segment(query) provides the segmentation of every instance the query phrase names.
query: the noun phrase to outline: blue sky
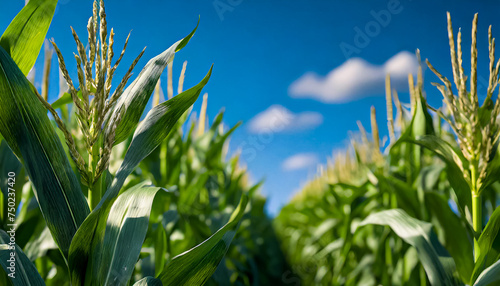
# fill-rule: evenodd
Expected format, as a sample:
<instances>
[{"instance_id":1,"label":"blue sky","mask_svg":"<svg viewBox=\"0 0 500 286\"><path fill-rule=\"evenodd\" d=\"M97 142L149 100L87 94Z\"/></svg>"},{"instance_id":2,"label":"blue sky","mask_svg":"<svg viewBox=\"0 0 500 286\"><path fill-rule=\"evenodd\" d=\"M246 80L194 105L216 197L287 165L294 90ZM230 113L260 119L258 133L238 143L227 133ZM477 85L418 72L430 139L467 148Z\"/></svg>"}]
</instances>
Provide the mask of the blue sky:
<instances>
[{"instance_id":1,"label":"blue sky","mask_svg":"<svg viewBox=\"0 0 500 286\"><path fill-rule=\"evenodd\" d=\"M410 54L420 48L423 59L427 58L446 76L451 77L446 25L446 10L451 12L455 30L462 26L465 66L467 70L469 53L471 23L474 13L479 12L478 50L480 75L487 79L487 28L491 23L494 35L499 36L500 24L498 20L499 1L417 1L413 0L367 1L319 1L291 0L286 2L274 0L193 0L189 1L133 0L106 0L108 26L115 28L115 44L121 46L130 30L133 30L128 50L116 79L120 77L136 55L147 45L146 53L138 65L135 74L150 59L190 32L201 15L201 22L198 31L187 47L177 54L174 63L174 73L179 74L183 61L188 60L186 87L194 86L205 75L211 64L215 63L213 75L205 90L209 94L208 115L212 119L221 108L225 108L225 122L231 126L240 121L245 122L232 137L231 150L243 149L242 156L255 181L264 178L265 182L262 192L269 197L268 210L274 214L303 183L314 176L317 163L325 163L335 149L344 148L349 130L357 130L356 121L360 120L364 126L369 126L369 111L372 104L377 108L379 124L385 135L385 102L379 81L386 71L394 72L396 77L415 67ZM74 70L74 64L69 59L76 50L69 26L73 26L82 38L86 31L86 23L91 14L92 1L60 0L48 37L54 38L68 60L69 70ZM0 2L0 30L4 30L15 15L24 6L24 0L13 0ZM425 74L426 88L429 102L435 106L441 103L441 95L430 84L436 77L426 69ZM278 127L265 129L266 117L255 118L259 115L278 115ZM402 101L408 101L403 83L404 77L394 80L399 86ZM51 100L55 99L58 90L55 84L50 92ZM42 71L42 60L35 66L38 71ZM57 72L52 72L53 82L58 80ZM345 53L348 46L353 53ZM331 78L324 79L331 72ZM200 101L194 108L199 109ZM166 73L162 78L166 83Z\"/></svg>"}]
</instances>

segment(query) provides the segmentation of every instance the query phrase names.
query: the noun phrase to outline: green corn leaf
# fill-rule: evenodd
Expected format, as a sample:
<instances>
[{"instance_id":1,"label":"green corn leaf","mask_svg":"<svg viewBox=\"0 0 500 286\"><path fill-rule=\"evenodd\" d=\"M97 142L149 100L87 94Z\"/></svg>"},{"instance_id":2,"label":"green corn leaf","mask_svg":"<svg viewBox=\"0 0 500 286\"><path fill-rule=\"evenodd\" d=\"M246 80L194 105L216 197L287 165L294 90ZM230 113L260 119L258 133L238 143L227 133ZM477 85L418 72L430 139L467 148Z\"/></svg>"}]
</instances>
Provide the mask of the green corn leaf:
<instances>
[{"instance_id":1,"label":"green corn leaf","mask_svg":"<svg viewBox=\"0 0 500 286\"><path fill-rule=\"evenodd\" d=\"M140 280L133 284L135 286L163 286L161 280L151 277L148 276Z\"/></svg>"},{"instance_id":2,"label":"green corn leaf","mask_svg":"<svg viewBox=\"0 0 500 286\"><path fill-rule=\"evenodd\" d=\"M21 206L16 213L16 223L18 223L16 231L16 242L25 252L29 258L27 247L28 242L33 240L36 236L38 238L46 226L46 223L32 191L31 183L26 183L23 188L20 202ZM58 249L57 245L54 241L55 249Z\"/></svg>"},{"instance_id":3,"label":"green corn leaf","mask_svg":"<svg viewBox=\"0 0 500 286\"><path fill-rule=\"evenodd\" d=\"M197 25L193 31L190 34L180 41L180 42L177 46L175 50L175 52L177 52L184 48L188 43L196 31L199 25L200 21L200 16L197 23Z\"/></svg>"},{"instance_id":4,"label":"green corn leaf","mask_svg":"<svg viewBox=\"0 0 500 286\"><path fill-rule=\"evenodd\" d=\"M0 99L0 132L10 147L23 164L28 175L34 187L34 191L41 210L54 239L63 253L67 255L72 238L78 228L88 215L90 211L77 179L66 156L62 145L47 115L47 111L34 93L30 84L9 55L0 46Z\"/></svg>"},{"instance_id":5,"label":"green corn leaf","mask_svg":"<svg viewBox=\"0 0 500 286\"><path fill-rule=\"evenodd\" d=\"M106 224L106 228L102 248L103 252L100 256L101 260L97 264L99 271L96 276L91 275L91 279L97 285L127 285L132 274L143 244L149 224L149 217L153 200L157 193L162 188L147 186L143 183L131 188L121 194L113 204L109 213Z\"/></svg>"},{"instance_id":6,"label":"green corn leaf","mask_svg":"<svg viewBox=\"0 0 500 286\"><path fill-rule=\"evenodd\" d=\"M61 108L62 107L73 102L71 95L69 93L65 92L64 94L51 104L51 106L55 109Z\"/></svg>"},{"instance_id":7,"label":"green corn leaf","mask_svg":"<svg viewBox=\"0 0 500 286\"><path fill-rule=\"evenodd\" d=\"M468 209L469 213L472 210L471 205L471 199L469 183L465 179L463 175L463 171L465 167L466 161L462 154L459 152L455 151L451 145L439 137L431 135L427 135L425 136L421 136L414 140L408 139L407 141L420 145L432 151L446 163L446 172L448 180L454 191L457 197L459 210L464 214Z\"/></svg>"},{"instance_id":8,"label":"green corn leaf","mask_svg":"<svg viewBox=\"0 0 500 286\"><path fill-rule=\"evenodd\" d=\"M475 283L472 285L477 286L482 286L493 285L490 283L496 282L500 280L500 260L499 260L493 264L482 272L479 276Z\"/></svg>"},{"instance_id":9,"label":"green corn leaf","mask_svg":"<svg viewBox=\"0 0 500 286\"><path fill-rule=\"evenodd\" d=\"M369 215L359 226L371 224L390 226L396 234L406 242L415 247L418 251L420 260L432 285L435 286L444 286L461 285L456 278L456 270L455 263L446 250L439 242L432 229L432 225L426 222L420 221L409 216L402 209L392 209Z\"/></svg>"},{"instance_id":10,"label":"green corn leaf","mask_svg":"<svg viewBox=\"0 0 500 286\"><path fill-rule=\"evenodd\" d=\"M160 145L172 129L178 120L191 105L195 102L204 86L208 83L212 70L211 68L205 78L196 86L153 108L139 126L136 131L122 163L110 187L106 192L98 205L83 223L72 242L69 253L69 266L73 284L76 285L83 285L87 269L87 264L94 260L93 265L97 265L100 258L94 255L94 253L103 253L100 249L106 227L106 219L112 204L118 195L127 177L143 159L151 153L154 149Z\"/></svg>"},{"instance_id":11,"label":"green corn leaf","mask_svg":"<svg viewBox=\"0 0 500 286\"><path fill-rule=\"evenodd\" d=\"M155 248L154 252L155 256L154 263L155 261L155 275L158 276L162 271L166 262L165 253L166 255L167 249L167 235L165 229L161 223L160 223L157 228L155 240L154 242Z\"/></svg>"},{"instance_id":12,"label":"green corn leaf","mask_svg":"<svg viewBox=\"0 0 500 286\"><path fill-rule=\"evenodd\" d=\"M35 63L52 20L58 0L31 0L16 16L7 28L0 39L0 45L12 58L24 75L27 75Z\"/></svg>"},{"instance_id":13,"label":"green corn leaf","mask_svg":"<svg viewBox=\"0 0 500 286\"><path fill-rule=\"evenodd\" d=\"M434 134L433 121L431 116L428 111L426 99L421 94L417 94L416 97L416 108L414 118L411 125L412 130L412 134L414 138L430 134Z\"/></svg>"},{"instance_id":14,"label":"green corn leaf","mask_svg":"<svg viewBox=\"0 0 500 286\"><path fill-rule=\"evenodd\" d=\"M25 285L41 286L45 285L45 284L33 263L29 260L18 245L9 245L10 241L10 235L6 232L4 230L0 230L0 263L2 267L7 274L14 273L14 276L9 275L9 279L14 286L27 286ZM15 260L14 265L15 271L13 272L11 267L11 263L9 260L12 256ZM15 252L15 257L10 255ZM13 247L16 250L13 252Z\"/></svg>"},{"instance_id":15,"label":"green corn leaf","mask_svg":"<svg viewBox=\"0 0 500 286\"><path fill-rule=\"evenodd\" d=\"M417 174L421 167L421 159L422 151L420 146L400 144L409 140L413 140L418 137L435 133L434 132L432 121L432 118L428 112L426 100L420 93L416 95L415 110L413 110L413 116L409 125L403 132L400 137L393 146L390 146L390 150L391 160L395 159L398 160L404 155L406 165L413 170L412 174Z\"/></svg>"},{"instance_id":16,"label":"green corn leaf","mask_svg":"<svg viewBox=\"0 0 500 286\"><path fill-rule=\"evenodd\" d=\"M500 258L500 235L498 235L500 230L500 207L497 207L490 217L486 226L478 240L480 254L476 262L473 272L470 285L477 280L481 272L488 267L489 267L494 263Z\"/></svg>"},{"instance_id":17,"label":"green corn leaf","mask_svg":"<svg viewBox=\"0 0 500 286\"><path fill-rule=\"evenodd\" d=\"M4 197L3 204L0 204L0 208L7 210L9 188L16 190L15 191L16 197L21 197L22 191L24 172L20 172L22 168L22 165L14 154L8 146L7 142L3 139L0 143L0 175L0 189ZM9 184L10 176L7 175L14 172L15 185L13 185L13 189ZM19 204L20 200L15 200L16 208ZM7 219L6 217L2 217L3 220ZM7 223L4 220L3 223ZM3 215L6 216L5 212Z\"/></svg>"},{"instance_id":18,"label":"green corn leaf","mask_svg":"<svg viewBox=\"0 0 500 286\"><path fill-rule=\"evenodd\" d=\"M427 208L431 213L439 222L440 229L443 231L445 240L445 246L447 250L453 258L456 264L458 272L463 281L469 281L474 267L473 249L469 238L473 238L469 234L466 227L462 223L461 219L454 213L448 204L448 201L442 196L434 192L425 192L425 201Z\"/></svg>"},{"instance_id":19,"label":"green corn leaf","mask_svg":"<svg viewBox=\"0 0 500 286\"><path fill-rule=\"evenodd\" d=\"M159 55L151 59L146 65L138 76L125 90L121 96L112 112L108 118L112 118L114 113L123 112L120 110L126 110L115 132L115 145L125 140L133 131L139 122L140 119L152 93L163 71L166 67L173 59L175 54L186 45L194 34L198 27L198 24L195 29L184 39L177 42L168 49Z\"/></svg>"},{"instance_id":20,"label":"green corn leaf","mask_svg":"<svg viewBox=\"0 0 500 286\"><path fill-rule=\"evenodd\" d=\"M40 257L44 257L49 250L53 249L57 249L57 246L54 241L49 230L46 226L41 233L34 239L28 242L25 248L25 253L28 258L33 261Z\"/></svg>"},{"instance_id":21,"label":"green corn leaf","mask_svg":"<svg viewBox=\"0 0 500 286\"><path fill-rule=\"evenodd\" d=\"M386 186L388 190L396 195L398 206L404 210L411 215L419 216L420 212L420 205L418 199L417 190L410 185L405 183L398 179L391 176L384 176L380 174L375 174L379 182L379 188Z\"/></svg>"},{"instance_id":22,"label":"green corn leaf","mask_svg":"<svg viewBox=\"0 0 500 286\"><path fill-rule=\"evenodd\" d=\"M203 285L211 276L214 272L227 251L233 238L238 228L239 222L243 215L249 198L244 194L238 206L234 212L226 225L225 225L209 238L195 247L173 258L172 260L165 268L158 278L162 281L165 286L173 285L177 286L190 285Z\"/></svg>"},{"instance_id":23,"label":"green corn leaf","mask_svg":"<svg viewBox=\"0 0 500 286\"><path fill-rule=\"evenodd\" d=\"M0 179L0 189L5 192L7 192L7 185L8 181L6 175L11 172L15 173L17 175L21 169L22 165L19 161L17 157L13 153L4 139L0 143L0 161L2 164L0 167L1 174L5 177Z\"/></svg>"},{"instance_id":24,"label":"green corn leaf","mask_svg":"<svg viewBox=\"0 0 500 286\"><path fill-rule=\"evenodd\" d=\"M55 109L57 109L62 107L68 104L73 103L73 100L70 94L71 93L65 92L63 95L50 105ZM83 96L81 91L79 91L78 90L77 95L80 99L83 99Z\"/></svg>"}]
</instances>

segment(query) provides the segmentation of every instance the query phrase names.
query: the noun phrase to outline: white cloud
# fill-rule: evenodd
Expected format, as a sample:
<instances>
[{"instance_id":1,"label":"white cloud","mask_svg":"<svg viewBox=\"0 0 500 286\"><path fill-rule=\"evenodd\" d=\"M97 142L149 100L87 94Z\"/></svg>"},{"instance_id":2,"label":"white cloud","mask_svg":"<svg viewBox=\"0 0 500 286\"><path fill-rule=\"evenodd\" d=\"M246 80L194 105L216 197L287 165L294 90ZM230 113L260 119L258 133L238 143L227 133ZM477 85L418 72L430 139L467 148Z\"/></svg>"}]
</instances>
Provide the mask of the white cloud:
<instances>
[{"instance_id":1,"label":"white cloud","mask_svg":"<svg viewBox=\"0 0 500 286\"><path fill-rule=\"evenodd\" d=\"M342 103L352 101L372 95L383 94L385 89L385 77L388 72L391 76L391 87L401 91L408 91L408 86L407 79L409 73L416 74L418 69L418 63L416 56L406 51L403 51L393 56L382 65L373 65L360 58L353 58L348 60L338 67L329 72L325 77L309 72L305 74L290 85L289 90L290 96L297 98L312 98L327 103Z\"/></svg>"},{"instance_id":2,"label":"white cloud","mask_svg":"<svg viewBox=\"0 0 500 286\"><path fill-rule=\"evenodd\" d=\"M280 105L272 105L267 109L258 114L250 120L248 127L251 133L271 133L295 131L300 131L314 128L320 125L323 121L323 117L320 113L307 111L299 113L294 113Z\"/></svg>"},{"instance_id":3,"label":"white cloud","mask_svg":"<svg viewBox=\"0 0 500 286\"><path fill-rule=\"evenodd\" d=\"M282 164L282 168L286 171L292 171L296 170L305 169L316 166L317 165L319 160L318 159L317 155L312 153L300 153L295 155L294 155L284 160Z\"/></svg>"}]
</instances>

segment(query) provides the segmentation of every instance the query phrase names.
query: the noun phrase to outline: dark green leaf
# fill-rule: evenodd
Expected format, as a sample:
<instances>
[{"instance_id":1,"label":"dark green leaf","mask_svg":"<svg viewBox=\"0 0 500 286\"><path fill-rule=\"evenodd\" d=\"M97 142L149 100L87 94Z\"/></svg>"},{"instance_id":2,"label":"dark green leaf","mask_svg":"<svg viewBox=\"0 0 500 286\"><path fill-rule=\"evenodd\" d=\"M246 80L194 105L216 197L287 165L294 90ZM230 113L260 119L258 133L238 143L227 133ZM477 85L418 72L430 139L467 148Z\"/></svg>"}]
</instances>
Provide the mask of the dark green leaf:
<instances>
[{"instance_id":1,"label":"dark green leaf","mask_svg":"<svg viewBox=\"0 0 500 286\"><path fill-rule=\"evenodd\" d=\"M40 208L54 239L64 254L67 255L72 238L78 228L90 212L85 198L80 188L80 184L73 171L59 139L47 115L47 111L34 93L29 82L3 48L0 47L0 105L0 132L18 158L20 158L33 185Z\"/></svg>"},{"instance_id":2,"label":"dark green leaf","mask_svg":"<svg viewBox=\"0 0 500 286\"><path fill-rule=\"evenodd\" d=\"M0 263L5 272L9 275L10 280L14 286L27 286L25 285L41 286L46 285L34 265L17 245L10 245L10 235L3 230L0 230ZM10 268L12 266L10 260L13 256L14 263L13 261L14 269ZM16 254L11 256L12 252ZM16 252L13 252L14 248Z\"/></svg>"},{"instance_id":3,"label":"dark green leaf","mask_svg":"<svg viewBox=\"0 0 500 286\"><path fill-rule=\"evenodd\" d=\"M440 229L443 231L445 240L445 246L453 258L457 266L457 270L464 282L465 281L469 281L473 271L474 265L472 242L470 239L474 238L468 234L466 227L462 223L461 219L454 213L448 204L448 201L442 196L433 192L427 192L425 195L425 200L427 208L439 222Z\"/></svg>"}]
</instances>

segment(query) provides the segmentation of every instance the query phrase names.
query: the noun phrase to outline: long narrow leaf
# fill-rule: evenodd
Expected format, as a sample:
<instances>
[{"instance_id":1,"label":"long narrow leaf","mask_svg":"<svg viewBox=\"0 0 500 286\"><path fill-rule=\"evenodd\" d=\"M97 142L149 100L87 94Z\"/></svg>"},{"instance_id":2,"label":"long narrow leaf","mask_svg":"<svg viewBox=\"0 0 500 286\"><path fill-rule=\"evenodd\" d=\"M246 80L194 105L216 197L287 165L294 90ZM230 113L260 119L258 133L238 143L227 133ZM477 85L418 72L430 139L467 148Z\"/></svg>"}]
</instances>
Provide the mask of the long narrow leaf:
<instances>
[{"instance_id":1,"label":"long narrow leaf","mask_svg":"<svg viewBox=\"0 0 500 286\"><path fill-rule=\"evenodd\" d=\"M0 264L6 273L7 273L10 280L14 286L27 286L25 285L41 286L46 285L33 264L23 252L19 246L9 245L10 241L10 235L3 230L0 230ZM14 247L15 251L15 255L11 256ZM13 261L11 266L11 260Z\"/></svg>"},{"instance_id":2,"label":"long narrow leaf","mask_svg":"<svg viewBox=\"0 0 500 286\"><path fill-rule=\"evenodd\" d=\"M392 209L375 213L370 215L360 224L361 226L370 224L385 225L391 227L394 232L406 242L415 247L418 252L420 260L432 285L434 286L441 285L445 286L460 285L455 277L456 273L455 264L453 260L449 255L444 247L440 244L432 230L432 225L426 222L420 221L409 216L402 209Z\"/></svg>"},{"instance_id":3,"label":"long narrow leaf","mask_svg":"<svg viewBox=\"0 0 500 286\"><path fill-rule=\"evenodd\" d=\"M52 20L58 0L31 0L17 15L10 24L0 39L0 46L4 48L14 61L25 76L27 75L35 63Z\"/></svg>"},{"instance_id":4,"label":"long narrow leaf","mask_svg":"<svg viewBox=\"0 0 500 286\"><path fill-rule=\"evenodd\" d=\"M8 199L9 187L9 178L8 174L14 173L14 178L16 182L13 189L15 190L16 196L21 196L22 188L22 176L25 175L18 172L21 170L22 166L18 159L8 146L8 144L3 139L0 143L0 174L2 174L0 178L0 190L2 191L4 198L4 205L0 205L0 208L7 207ZM18 205L20 201L16 200L16 208Z\"/></svg>"},{"instance_id":5,"label":"long narrow leaf","mask_svg":"<svg viewBox=\"0 0 500 286\"><path fill-rule=\"evenodd\" d=\"M491 283L496 282L500 280L500 260L499 260L493 264L482 272L474 284L474 286L482 286L491 285Z\"/></svg>"},{"instance_id":6,"label":"long narrow leaf","mask_svg":"<svg viewBox=\"0 0 500 286\"><path fill-rule=\"evenodd\" d=\"M428 135L419 137L415 140L407 140L413 143L418 144L432 151L446 163L446 173L449 181L457 197L459 208L464 215L467 210L471 212L471 200L469 184L464 178L463 173L464 165L465 160L460 152L455 151L447 142L436 136Z\"/></svg>"},{"instance_id":7,"label":"long narrow leaf","mask_svg":"<svg viewBox=\"0 0 500 286\"><path fill-rule=\"evenodd\" d=\"M168 247L167 246L167 235L165 229L161 223L160 223L157 228L155 235L154 247L155 247L154 251L155 273L156 276L160 274L162 271L166 262L165 255L167 251Z\"/></svg>"},{"instance_id":8,"label":"long narrow leaf","mask_svg":"<svg viewBox=\"0 0 500 286\"><path fill-rule=\"evenodd\" d=\"M127 285L133 271L141 250L146 234L148 227L150 213L154 197L161 188L156 187L146 186L142 183L131 188L120 195L111 208L107 221L106 229L102 248L104 252L102 256L102 260L98 262L99 272L96 276L91 275L91 279L96 281L96 285Z\"/></svg>"},{"instance_id":9,"label":"long narrow leaf","mask_svg":"<svg viewBox=\"0 0 500 286\"><path fill-rule=\"evenodd\" d=\"M116 130L115 141L115 145L125 140L133 132L139 121L153 91L162 73L166 67L173 59L175 54L187 44L194 34L198 27L198 24L195 29L185 38L177 42L168 49L159 55L153 58L149 61L135 80L126 89L114 108L113 113L118 113L125 109L125 112ZM109 116L112 118L113 114Z\"/></svg>"},{"instance_id":10,"label":"long narrow leaf","mask_svg":"<svg viewBox=\"0 0 500 286\"><path fill-rule=\"evenodd\" d=\"M40 208L54 239L62 251L66 255L75 232L90 212L85 198L81 190L80 185L71 167L56 133L47 115L47 111L39 101L33 92L30 84L9 55L0 46L0 132L13 151L22 162L33 185Z\"/></svg>"},{"instance_id":11,"label":"long narrow leaf","mask_svg":"<svg viewBox=\"0 0 500 286\"><path fill-rule=\"evenodd\" d=\"M471 280L471 284L477 279L482 271L497 261L500 255L500 238L499 234L500 228L500 207L497 207L490 217L488 222L486 226L478 240L480 254L476 262L472 276Z\"/></svg>"},{"instance_id":12,"label":"long narrow leaf","mask_svg":"<svg viewBox=\"0 0 500 286\"><path fill-rule=\"evenodd\" d=\"M472 237L468 235L466 227L462 224L460 219L452 210L445 199L437 193L429 192L425 194L425 202L427 207L433 215L439 222L440 227L444 234L446 248L454 259L457 266L457 270L464 281L469 281L474 267L473 251L471 241Z\"/></svg>"},{"instance_id":13,"label":"long narrow leaf","mask_svg":"<svg viewBox=\"0 0 500 286\"><path fill-rule=\"evenodd\" d=\"M211 276L214 272L227 251L233 238L238 228L239 222L243 215L249 198L245 194L241 199L239 205L233 213L228 223L209 238L197 246L173 258L172 260L165 268L158 278L162 281L165 286L173 285L177 286L190 285L203 285Z\"/></svg>"}]
</instances>

